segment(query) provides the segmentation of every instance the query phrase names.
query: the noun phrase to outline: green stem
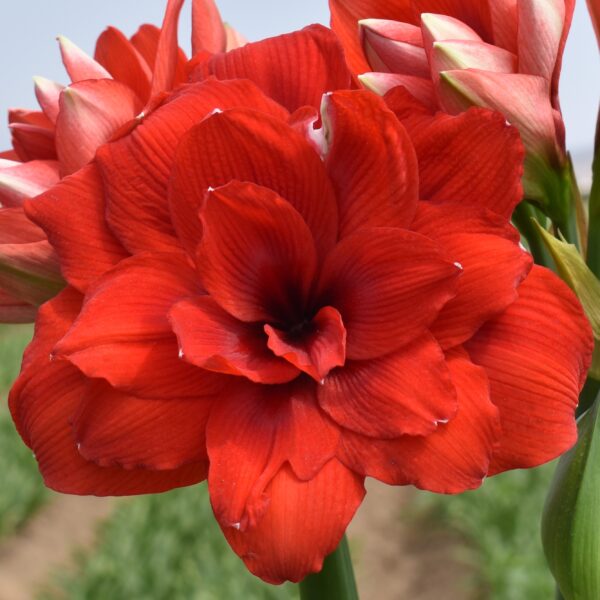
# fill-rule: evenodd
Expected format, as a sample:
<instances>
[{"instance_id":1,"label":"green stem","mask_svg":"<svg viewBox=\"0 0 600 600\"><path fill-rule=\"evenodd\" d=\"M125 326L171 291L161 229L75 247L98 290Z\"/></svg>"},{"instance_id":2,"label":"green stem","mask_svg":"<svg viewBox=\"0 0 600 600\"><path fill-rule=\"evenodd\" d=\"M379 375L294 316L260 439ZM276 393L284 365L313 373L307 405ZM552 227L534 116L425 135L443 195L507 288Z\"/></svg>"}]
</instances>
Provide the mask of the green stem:
<instances>
[{"instance_id":1,"label":"green stem","mask_svg":"<svg viewBox=\"0 0 600 600\"><path fill-rule=\"evenodd\" d=\"M337 549L325 559L322 570L318 573L309 576L299 584L301 600L359 600L355 582L351 558L347 540L345 534Z\"/></svg>"},{"instance_id":2,"label":"green stem","mask_svg":"<svg viewBox=\"0 0 600 600\"><path fill-rule=\"evenodd\" d=\"M513 214L513 222L528 243L529 249L534 259L536 264L552 268L553 262L550 254L537 228L532 221L536 216L535 208L525 200L518 205Z\"/></svg>"},{"instance_id":3,"label":"green stem","mask_svg":"<svg viewBox=\"0 0 600 600\"><path fill-rule=\"evenodd\" d=\"M578 417L588 410L594 402L600 391L600 381L592 378L588 377L580 395L580 398L576 413Z\"/></svg>"},{"instance_id":4,"label":"green stem","mask_svg":"<svg viewBox=\"0 0 600 600\"><path fill-rule=\"evenodd\" d=\"M589 199L589 222L588 237L587 260L588 265L595 275L600 278L600 111L599 113L596 134L595 152L593 166L593 175L592 186Z\"/></svg>"}]
</instances>

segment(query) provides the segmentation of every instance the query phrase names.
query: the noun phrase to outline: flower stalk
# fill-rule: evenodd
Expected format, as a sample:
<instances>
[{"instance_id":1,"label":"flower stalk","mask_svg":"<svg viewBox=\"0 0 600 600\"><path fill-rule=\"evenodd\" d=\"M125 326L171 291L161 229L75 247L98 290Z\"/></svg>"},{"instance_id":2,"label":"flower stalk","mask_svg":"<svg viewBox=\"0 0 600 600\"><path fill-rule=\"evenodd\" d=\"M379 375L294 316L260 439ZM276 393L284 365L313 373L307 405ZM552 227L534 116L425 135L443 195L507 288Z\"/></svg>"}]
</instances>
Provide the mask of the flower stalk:
<instances>
[{"instance_id":1,"label":"flower stalk","mask_svg":"<svg viewBox=\"0 0 600 600\"><path fill-rule=\"evenodd\" d=\"M330 600L334 598L338 600L359 600L348 543L345 534L337 549L325 558L322 570L305 578L299 585L301 600Z\"/></svg>"},{"instance_id":2,"label":"flower stalk","mask_svg":"<svg viewBox=\"0 0 600 600\"><path fill-rule=\"evenodd\" d=\"M596 135L595 152L593 164L593 175L592 186L589 199L589 221L587 259L588 266L596 276L600 277L600 111L596 131Z\"/></svg>"}]
</instances>

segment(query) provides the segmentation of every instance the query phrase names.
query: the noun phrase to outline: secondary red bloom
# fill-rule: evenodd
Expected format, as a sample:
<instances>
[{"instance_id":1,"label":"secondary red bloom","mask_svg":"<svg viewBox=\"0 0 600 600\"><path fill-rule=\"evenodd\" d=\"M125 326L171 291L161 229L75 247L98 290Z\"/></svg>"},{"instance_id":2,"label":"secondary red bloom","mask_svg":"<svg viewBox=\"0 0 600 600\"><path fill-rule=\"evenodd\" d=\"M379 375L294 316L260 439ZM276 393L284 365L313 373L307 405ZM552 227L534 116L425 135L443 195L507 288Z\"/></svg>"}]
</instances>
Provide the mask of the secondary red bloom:
<instances>
[{"instance_id":1,"label":"secondary red bloom","mask_svg":"<svg viewBox=\"0 0 600 600\"><path fill-rule=\"evenodd\" d=\"M458 114L473 105L487 107L501 112L509 122L518 127L528 152L524 181L527 197L547 202L543 184L566 164L565 135L558 97L558 87L563 51L573 12L574 0L399 0L389 2L374 0L330 0L333 27L343 41L354 71L366 86L383 95L395 86L402 86L430 109L440 109L451 114Z\"/></svg>"},{"instance_id":2,"label":"secondary red bloom","mask_svg":"<svg viewBox=\"0 0 600 600\"><path fill-rule=\"evenodd\" d=\"M537 465L558 456L575 442L574 406L592 355L591 330L574 295L552 273L532 265L508 219L519 198L522 150L518 135L500 116L480 109L438 121L429 143L409 134L380 98L366 91L346 91L351 83L340 46L328 30L316 26L214 57L195 72L200 82L181 88L128 135L99 149L96 160L27 206L28 215L48 233L70 287L41 309L34 337L9 401L20 434L35 453L47 485L62 492L99 495L147 493L208 480L211 502L224 534L250 570L269 582L296 581L321 567L323 557L335 548L364 495L364 476L450 494L477 487L485 476L507 469ZM448 150L455 150L453 164L446 166Z\"/></svg>"},{"instance_id":3,"label":"secondary red bloom","mask_svg":"<svg viewBox=\"0 0 600 600\"><path fill-rule=\"evenodd\" d=\"M35 91L42 111L15 109L8 112L14 151L3 153L0 162L0 218L3 229L0 238L0 322L25 322L35 319L37 306L55 295L64 285L58 270L56 257L44 239L43 231L31 224L23 225L25 218L21 208L25 199L33 198L56 184L61 177L74 173L93 158L98 147L109 140L123 127L132 127L164 99L164 94L188 79L187 58L177 44L177 22L184 0L169 0L162 29L143 24L129 40L115 27L108 27L97 40L94 59L63 37L58 37L62 58L72 83L66 87L40 77L35 78ZM206 59L215 53L245 43L239 34L224 26L213 0L193 0L193 46L197 59Z\"/></svg>"}]
</instances>

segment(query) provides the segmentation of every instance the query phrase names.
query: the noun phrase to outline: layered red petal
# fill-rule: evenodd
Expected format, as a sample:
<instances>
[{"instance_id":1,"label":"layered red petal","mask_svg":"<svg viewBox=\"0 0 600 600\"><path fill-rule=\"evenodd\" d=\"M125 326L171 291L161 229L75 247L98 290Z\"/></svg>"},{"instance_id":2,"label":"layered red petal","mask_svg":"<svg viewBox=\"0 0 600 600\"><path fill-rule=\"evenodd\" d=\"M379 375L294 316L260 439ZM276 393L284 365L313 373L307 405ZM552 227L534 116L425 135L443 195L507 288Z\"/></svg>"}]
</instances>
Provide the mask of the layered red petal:
<instances>
[{"instance_id":1,"label":"layered red petal","mask_svg":"<svg viewBox=\"0 0 600 600\"><path fill-rule=\"evenodd\" d=\"M320 254L324 254L334 245L337 235L337 209L334 191L321 159L308 141L279 118L255 110L234 109L215 113L188 132L182 140L177 150L170 194L172 217L179 236L192 252L201 236L197 214L209 187L216 188L234 180L254 183L276 192L300 213L312 232Z\"/></svg>"},{"instance_id":2,"label":"layered red petal","mask_svg":"<svg viewBox=\"0 0 600 600\"><path fill-rule=\"evenodd\" d=\"M317 259L313 238L307 225L291 204L269 189L250 183L233 182L208 192L202 213L203 235L197 254L198 267L204 286L221 307L240 320L250 322L257 321L295 325L303 320L308 307L309 295L316 271Z\"/></svg>"},{"instance_id":3,"label":"layered red petal","mask_svg":"<svg viewBox=\"0 0 600 600\"><path fill-rule=\"evenodd\" d=\"M62 274L70 284L82 291L94 280L129 255L109 229L104 218L106 208L104 198L102 183L95 164L90 164L72 176L68 177L34 200L25 202L25 210L28 217L42 228L59 256Z\"/></svg>"},{"instance_id":4,"label":"layered red petal","mask_svg":"<svg viewBox=\"0 0 600 600\"><path fill-rule=\"evenodd\" d=\"M285 331L266 324L264 329L268 337L268 346L275 355L282 357L287 361L319 382L323 381L330 371L345 364L346 333L340 313L334 307L323 307L309 323L303 323L297 330Z\"/></svg>"},{"instance_id":5,"label":"layered red petal","mask_svg":"<svg viewBox=\"0 0 600 600\"><path fill-rule=\"evenodd\" d=\"M103 146L98 152L97 161L102 174L107 196L107 221L123 243L132 253L150 250L171 250L181 247L173 232L167 197L167 189L176 148L183 133L216 108L226 109L235 106L249 106L257 110L287 114L278 105L268 99L250 82L241 81L227 82L208 81L204 83L185 87L173 95L167 103L151 114L129 135L116 142Z\"/></svg>"},{"instance_id":6,"label":"layered red petal","mask_svg":"<svg viewBox=\"0 0 600 600\"><path fill-rule=\"evenodd\" d=\"M403 485L412 484L419 488L439 493L458 493L479 487L488 472L490 461L500 435L500 422L497 408L490 400L489 383L484 369L475 365L460 351L447 356L447 363L457 394L458 413L446 424L439 424L436 432L426 436L403 436L395 440L381 441L348 432L343 433L339 455L341 460L356 472L366 476L371 476L390 484Z\"/></svg>"},{"instance_id":7,"label":"layered red petal","mask_svg":"<svg viewBox=\"0 0 600 600\"><path fill-rule=\"evenodd\" d=\"M288 580L299 582L309 574L321 571L324 558L336 548L365 494L363 480L335 459L330 461L311 481L300 481L288 466L284 466L271 481L265 492L269 502L268 509L258 524L244 531L239 531L234 528L224 528L225 536L234 550L244 561L250 571L270 583L278 584Z\"/></svg>"},{"instance_id":8,"label":"layered red petal","mask_svg":"<svg viewBox=\"0 0 600 600\"><path fill-rule=\"evenodd\" d=\"M589 325L578 301L569 288L555 275L545 268L534 266L529 276L518 289L519 297L506 311L485 325L481 329L466 346L474 362L484 368L490 380L492 400L500 411L502 434L492 467L492 473L509 469L533 467L553 459L568 450L578 439L574 413L590 362L593 344Z\"/></svg>"},{"instance_id":9,"label":"layered red petal","mask_svg":"<svg viewBox=\"0 0 600 600\"><path fill-rule=\"evenodd\" d=\"M207 461L205 431L209 413L215 396L207 395L188 398L153 398L132 396L116 390L106 383L97 381L90 383L84 394L80 407L73 419L74 438L79 452L84 458L104 467L118 466L128 469L143 468L163 471L177 469L185 465Z\"/></svg>"},{"instance_id":10,"label":"layered red petal","mask_svg":"<svg viewBox=\"0 0 600 600\"><path fill-rule=\"evenodd\" d=\"M320 287L322 304L336 307L341 314L347 333L347 356L350 360L375 358L395 350L419 337L425 328L434 321L443 305L455 295L459 270L436 243L416 233L392 228L371 228L360 230L342 240L328 258L324 266Z\"/></svg>"},{"instance_id":11,"label":"layered red petal","mask_svg":"<svg viewBox=\"0 0 600 600\"><path fill-rule=\"evenodd\" d=\"M349 362L345 366L330 373L318 390L318 399L321 406L339 425L366 436L380 439L393 438L403 435L426 435L436 430L439 423L449 421L456 413L456 395L442 350L431 335L427 334L399 351L374 360Z\"/></svg>"},{"instance_id":12,"label":"layered red petal","mask_svg":"<svg viewBox=\"0 0 600 600\"><path fill-rule=\"evenodd\" d=\"M83 459L77 450L70 422L78 409L86 387L86 381L71 364L61 361L49 361L49 355L55 343L65 332L76 315L81 304L81 295L69 288L40 309L34 340L26 351L22 371L10 394L9 400L12 416L23 439L34 452L46 485L59 492L74 494L91 494L99 496L156 493L202 481L206 474L206 462L194 463L178 469L161 472L143 469L125 470L118 468L103 468Z\"/></svg>"},{"instance_id":13,"label":"layered red petal","mask_svg":"<svg viewBox=\"0 0 600 600\"><path fill-rule=\"evenodd\" d=\"M204 395L206 386L212 384L211 375L180 360L177 342L168 320L168 312L175 303L183 298L202 293L197 274L184 257L176 254L140 254L123 261L88 289L84 306L76 321L54 349L55 355L66 358L90 378L103 378L116 388L146 397L191 397Z\"/></svg>"},{"instance_id":14,"label":"layered red petal","mask_svg":"<svg viewBox=\"0 0 600 600\"><path fill-rule=\"evenodd\" d=\"M200 296L178 301L170 311L169 315L174 331L177 336L183 359L205 369L226 374L242 376L258 383L272 384L288 382L298 376L299 370L286 361L275 356L267 347L267 338L261 324L250 324L244 323L233 317L219 306L211 296Z\"/></svg>"},{"instance_id":15,"label":"layered red petal","mask_svg":"<svg viewBox=\"0 0 600 600\"><path fill-rule=\"evenodd\" d=\"M191 75L192 80L199 81L212 76L222 80L239 78L252 80L270 97L292 111L306 105L319 106L323 94L329 91L347 89L351 86L351 77L346 64L342 47L334 34L326 28L319 25L312 25L300 31L271 38L244 46L226 53L221 53L198 65Z\"/></svg>"},{"instance_id":16,"label":"layered red petal","mask_svg":"<svg viewBox=\"0 0 600 600\"><path fill-rule=\"evenodd\" d=\"M404 128L380 98L366 91L336 92L324 98L323 110L327 143L326 166L335 188L338 201L341 238L363 227L409 227L415 213L419 191L418 165L412 144Z\"/></svg>"}]
</instances>

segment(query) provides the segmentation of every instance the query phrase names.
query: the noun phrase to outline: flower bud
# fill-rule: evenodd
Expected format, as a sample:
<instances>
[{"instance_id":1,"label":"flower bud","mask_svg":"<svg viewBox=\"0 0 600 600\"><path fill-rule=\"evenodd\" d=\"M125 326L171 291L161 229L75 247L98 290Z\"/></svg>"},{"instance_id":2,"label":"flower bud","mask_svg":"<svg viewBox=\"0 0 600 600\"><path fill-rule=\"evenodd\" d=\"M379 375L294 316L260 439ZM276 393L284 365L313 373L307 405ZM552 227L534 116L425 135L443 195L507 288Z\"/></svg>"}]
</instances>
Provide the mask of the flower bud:
<instances>
[{"instance_id":1,"label":"flower bud","mask_svg":"<svg viewBox=\"0 0 600 600\"><path fill-rule=\"evenodd\" d=\"M542 523L542 538L547 561L565 600L600 598L600 512L597 508L600 504L600 434L598 430L599 405L597 401L593 406L579 421L579 439L575 447L563 456L559 462L545 506Z\"/></svg>"}]
</instances>

